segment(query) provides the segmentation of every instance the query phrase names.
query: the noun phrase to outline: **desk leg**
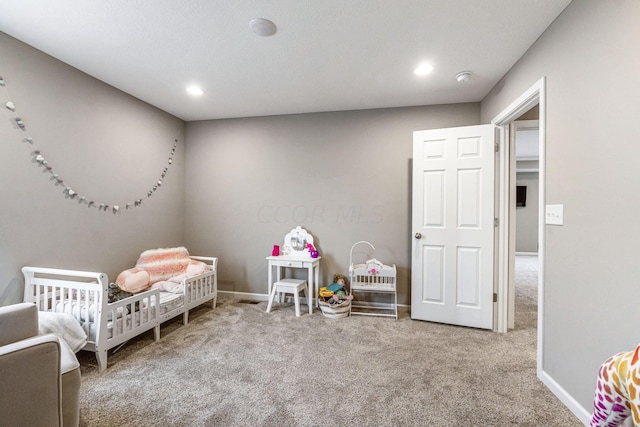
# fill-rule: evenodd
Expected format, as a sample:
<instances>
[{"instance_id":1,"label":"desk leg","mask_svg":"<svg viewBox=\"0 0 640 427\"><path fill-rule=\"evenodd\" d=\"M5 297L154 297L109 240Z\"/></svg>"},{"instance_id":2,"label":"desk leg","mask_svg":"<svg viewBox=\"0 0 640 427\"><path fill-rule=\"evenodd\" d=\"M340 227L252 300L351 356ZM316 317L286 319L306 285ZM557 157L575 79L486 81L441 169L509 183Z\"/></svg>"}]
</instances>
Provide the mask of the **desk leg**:
<instances>
[{"instance_id":1,"label":"desk leg","mask_svg":"<svg viewBox=\"0 0 640 427\"><path fill-rule=\"evenodd\" d=\"M308 294L309 313L312 314L314 297L316 296L317 292L314 293L314 288L315 284L313 280L313 266L312 266L308 268L308 282L307 280L308 285L309 295Z\"/></svg>"},{"instance_id":2,"label":"desk leg","mask_svg":"<svg viewBox=\"0 0 640 427\"><path fill-rule=\"evenodd\" d=\"M282 272L283 268L279 266L276 266L276 281L278 281L278 282L282 280ZM282 303L286 301L286 297L285 293L281 292L278 295L278 302Z\"/></svg>"},{"instance_id":3,"label":"desk leg","mask_svg":"<svg viewBox=\"0 0 640 427\"><path fill-rule=\"evenodd\" d=\"M267 292L268 299L271 294L272 284L273 284L272 277L272 273L273 267L270 262L268 268L268 294Z\"/></svg>"},{"instance_id":4,"label":"desk leg","mask_svg":"<svg viewBox=\"0 0 640 427\"><path fill-rule=\"evenodd\" d=\"M320 285L319 276L320 265L318 264L315 269L315 291L316 303L316 307L319 307L319 296L318 298Z\"/></svg>"}]
</instances>

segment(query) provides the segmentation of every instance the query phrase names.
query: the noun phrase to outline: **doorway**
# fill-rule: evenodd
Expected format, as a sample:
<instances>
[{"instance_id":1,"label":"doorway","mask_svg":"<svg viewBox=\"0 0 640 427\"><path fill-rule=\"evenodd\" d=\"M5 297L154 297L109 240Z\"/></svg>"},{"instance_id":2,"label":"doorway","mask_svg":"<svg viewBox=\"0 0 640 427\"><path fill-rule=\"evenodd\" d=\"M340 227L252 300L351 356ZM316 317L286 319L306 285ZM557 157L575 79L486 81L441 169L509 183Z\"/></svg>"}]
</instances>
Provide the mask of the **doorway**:
<instances>
[{"instance_id":1,"label":"doorway","mask_svg":"<svg viewBox=\"0 0 640 427\"><path fill-rule=\"evenodd\" d=\"M542 359L544 340L544 267L545 263L544 250L545 246L544 209L546 199L545 188L545 125L546 103L546 82L544 76L491 121L497 126L501 149L499 155L497 192L498 196L497 213L503 220L499 222L497 237L497 276L496 289L498 294L497 299L496 332L507 332L509 323L508 306L510 275L514 270L511 253L515 254L515 224L514 215L511 211L511 200L516 196L512 192L512 184L515 178L514 156L510 155L514 148L514 141L510 133L510 125L538 104L539 118L539 149L538 174L539 182L538 205L538 257L537 322L537 374L540 379L542 372Z\"/></svg>"},{"instance_id":2,"label":"doorway","mask_svg":"<svg viewBox=\"0 0 640 427\"><path fill-rule=\"evenodd\" d=\"M537 105L510 124L510 138L512 147L510 164L513 170L510 188L511 199L510 204L510 221L514 221L509 228L513 231L512 245L509 252L510 263L508 329L535 328L535 318L530 311L537 311L537 271L538 261L539 171L539 106Z\"/></svg>"},{"instance_id":3,"label":"doorway","mask_svg":"<svg viewBox=\"0 0 640 427\"><path fill-rule=\"evenodd\" d=\"M540 375L542 362L544 299L544 231L542 210L545 205L544 167L545 163L545 78L542 78L487 125L474 127L491 129L491 135L458 138L455 144L446 144L447 139L452 135L433 134L439 132L471 131L473 127L441 129L414 132L413 206L421 210L412 213L412 233L415 239L412 245L412 319L415 307L424 301L440 303L443 295L449 295L449 299L454 301L456 307L474 306L483 308L482 313L490 312L492 329L498 332L507 332L509 323L509 291L510 277L514 271L515 239L515 213L511 211L511 201L515 199L515 174L514 139L510 134L511 124L535 106L539 108L539 138L538 247L538 265L537 368ZM430 226L428 236L435 236L432 229L442 228L445 212L463 214L460 218L453 218L449 223L474 224L470 229L487 231L491 229L490 243L485 246L456 244L458 249L471 253L467 258L473 261L467 269L457 265L455 270L465 274L491 271L496 273L490 281L464 277L464 283L483 283L492 285L493 292L486 293L487 286L482 287L482 292L472 285L469 292L443 292L443 258L444 244L423 242L424 231L421 227ZM443 186L446 181L443 176L447 169L440 165L431 169L416 168L416 159L436 160L441 162L447 158L496 159L489 167L480 168L487 171L494 169L495 174L489 179L466 180L476 184L457 186L471 196L469 206L495 207L493 215L471 210L472 215L467 215L465 209L458 209L455 204L446 210L447 203L439 196L446 193ZM483 265L483 269L477 268L480 259L485 260L490 259L492 266ZM429 320L457 324L456 321L418 317L422 320ZM489 183L491 188L483 188L479 191L479 182ZM445 146L457 152L445 156ZM447 281L456 285L455 276L449 275ZM451 191L454 201L467 200L458 198L455 191ZM431 190L425 193L431 200L425 204L424 188ZM476 166L470 169L477 178L479 168ZM490 194L492 200L478 203ZM485 141L492 141L488 152ZM462 295L463 303L456 302L452 295L460 300ZM487 248L492 256L486 257ZM477 222L465 220L467 216ZM467 152L476 154L467 157ZM455 254L447 258L455 259ZM466 326L480 327L475 324ZM478 303L480 294L482 302Z\"/></svg>"}]
</instances>

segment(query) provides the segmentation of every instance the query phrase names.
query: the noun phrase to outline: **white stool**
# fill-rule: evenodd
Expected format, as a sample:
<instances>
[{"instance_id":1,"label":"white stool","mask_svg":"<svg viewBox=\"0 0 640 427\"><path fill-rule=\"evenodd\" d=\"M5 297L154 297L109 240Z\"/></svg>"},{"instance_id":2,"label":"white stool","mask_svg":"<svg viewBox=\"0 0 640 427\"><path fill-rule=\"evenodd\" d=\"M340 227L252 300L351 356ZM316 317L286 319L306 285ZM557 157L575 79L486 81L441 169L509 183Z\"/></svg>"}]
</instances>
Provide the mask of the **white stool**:
<instances>
[{"instance_id":1,"label":"white stool","mask_svg":"<svg viewBox=\"0 0 640 427\"><path fill-rule=\"evenodd\" d=\"M266 312L269 313L271 310L272 304L277 294L281 293L289 293L293 294L294 298L295 309L296 317L300 317L300 292L304 290L305 295L307 299L307 303L309 308L309 314L312 314L312 305L311 300L309 297L307 282L305 280L291 279L282 279L273 284L271 293L269 297L269 301Z\"/></svg>"}]
</instances>

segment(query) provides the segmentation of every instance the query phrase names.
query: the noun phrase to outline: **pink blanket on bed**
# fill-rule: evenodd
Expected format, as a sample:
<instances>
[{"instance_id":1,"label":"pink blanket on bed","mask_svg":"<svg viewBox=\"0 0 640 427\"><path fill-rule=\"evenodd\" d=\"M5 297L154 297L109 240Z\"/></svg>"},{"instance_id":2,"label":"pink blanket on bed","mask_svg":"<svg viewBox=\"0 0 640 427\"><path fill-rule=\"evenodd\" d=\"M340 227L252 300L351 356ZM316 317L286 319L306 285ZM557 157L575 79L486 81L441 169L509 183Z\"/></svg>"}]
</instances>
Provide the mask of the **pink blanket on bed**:
<instances>
[{"instance_id":1,"label":"pink blanket on bed","mask_svg":"<svg viewBox=\"0 0 640 427\"><path fill-rule=\"evenodd\" d=\"M140 256L134 268L121 272L115 283L122 289L135 293L152 288L158 288L165 291L176 293L183 292L183 280L211 270L211 266L203 262L191 259L186 248L181 247L163 248L146 250Z\"/></svg>"},{"instance_id":2,"label":"pink blanket on bed","mask_svg":"<svg viewBox=\"0 0 640 427\"><path fill-rule=\"evenodd\" d=\"M161 281L165 281L173 277L186 273L187 268L191 261L187 249L183 247L178 247L174 248L164 248L147 250L142 253L136 263L135 267L147 271L150 276L150 280L151 284Z\"/></svg>"}]
</instances>

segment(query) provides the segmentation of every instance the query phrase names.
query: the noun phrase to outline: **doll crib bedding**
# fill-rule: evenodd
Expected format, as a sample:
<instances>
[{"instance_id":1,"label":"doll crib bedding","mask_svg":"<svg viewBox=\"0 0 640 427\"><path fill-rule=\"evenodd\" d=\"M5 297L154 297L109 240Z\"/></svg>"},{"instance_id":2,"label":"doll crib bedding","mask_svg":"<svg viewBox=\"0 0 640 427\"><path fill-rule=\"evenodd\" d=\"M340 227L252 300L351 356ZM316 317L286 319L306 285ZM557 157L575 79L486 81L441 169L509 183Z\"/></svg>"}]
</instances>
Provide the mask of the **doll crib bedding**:
<instances>
[{"instance_id":1,"label":"doll crib bedding","mask_svg":"<svg viewBox=\"0 0 640 427\"><path fill-rule=\"evenodd\" d=\"M70 313L77 321L87 335L87 341L82 349L95 352L100 372L107 368L107 351L146 331L153 329L155 341L160 340L160 324L182 313L185 326L188 322L189 310L211 300L214 309L217 301L217 258L190 256L184 247L155 249L144 251L133 268L121 273L116 280L126 289L136 290L133 295L109 302L109 279L105 273L35 267L23 267L25 286L24 300L35 304L41 312Z\"/></svg>"}]
</instances>

